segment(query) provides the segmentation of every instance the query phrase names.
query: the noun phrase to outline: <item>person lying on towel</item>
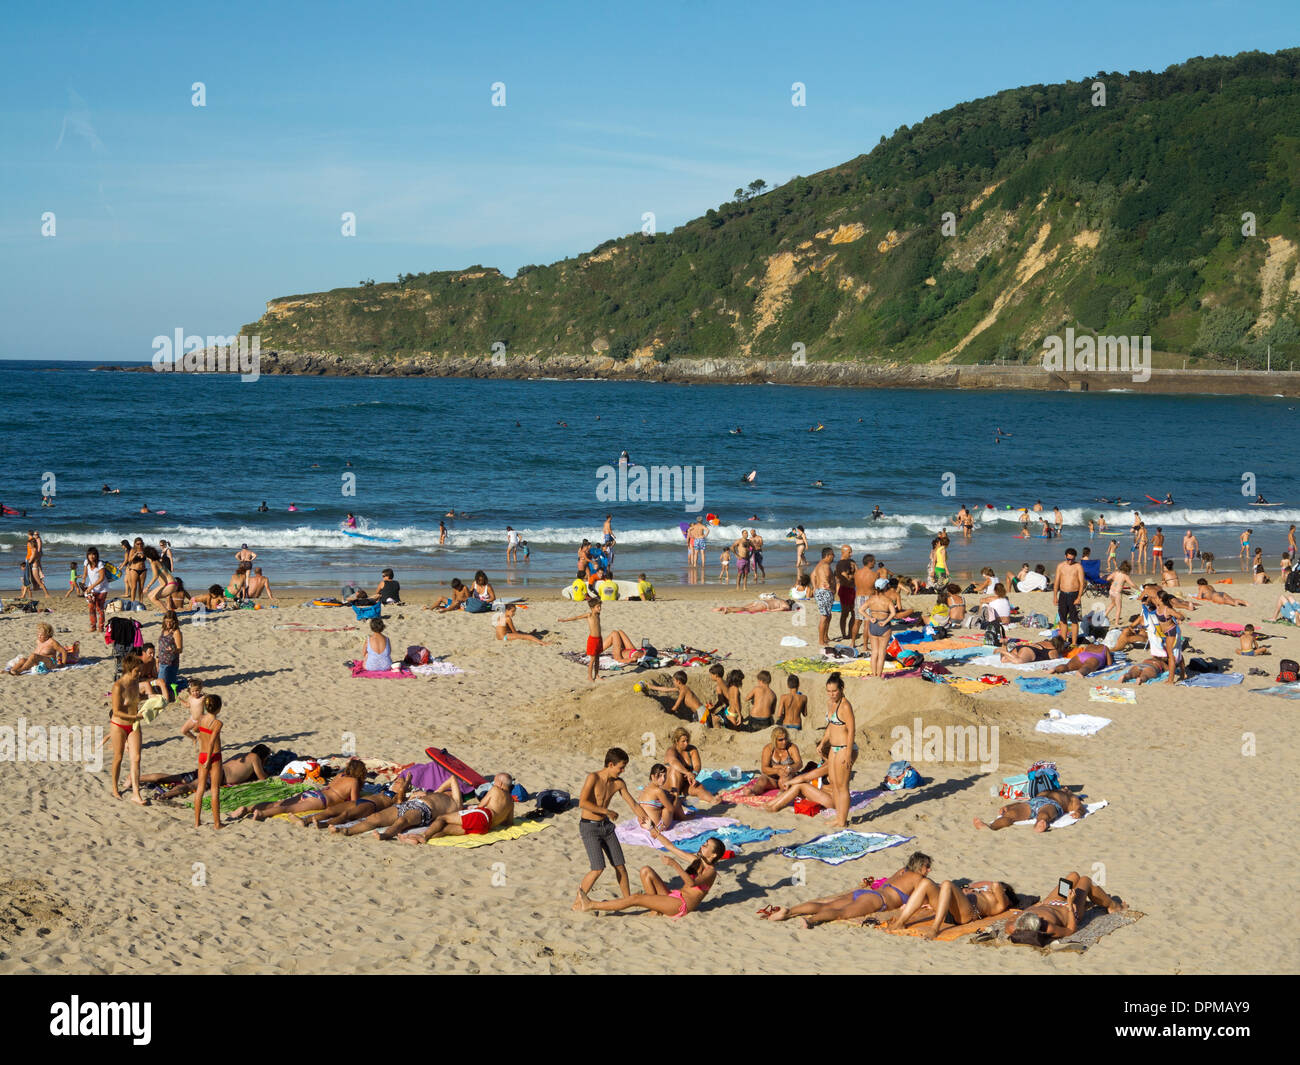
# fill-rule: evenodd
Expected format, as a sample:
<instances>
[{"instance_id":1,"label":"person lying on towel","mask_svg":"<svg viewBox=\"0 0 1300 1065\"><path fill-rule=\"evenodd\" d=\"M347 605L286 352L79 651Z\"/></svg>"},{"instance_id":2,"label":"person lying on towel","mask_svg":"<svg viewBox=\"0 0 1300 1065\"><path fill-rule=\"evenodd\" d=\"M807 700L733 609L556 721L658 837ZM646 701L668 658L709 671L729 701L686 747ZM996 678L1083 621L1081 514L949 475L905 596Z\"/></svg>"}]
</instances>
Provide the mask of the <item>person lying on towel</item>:
<instances>
[{"instance_id":1,"label":"person lying on towel","mask_svg":"<svg viewBox=\"0 0 1300 1065\"><path fill-rule=\"evenodd\" d=\"M981 919L998 915L1020 907L1019 898L1010 885L1004 882L975 881L962 888L950 879L937 885L926 876L915 888L908 903L889 921L889 928L896 930L902 930L922 908L933 913L933 921L923 936L928 939L936 938L946 922L956 926L962 926Z\"/></svg>"},{"instance_id":2,"label":"person lying on towel","mask_svg":"<svg viewBox=\"0 0 1300 1065\"><path fill-rule=\"evenodd\" d=\"M492 788L486 793L476 806L455 810L435 819L423 832L403 838L408 842L421 844L438 837L476 835L483 835L497 828L508 826L513 823L514 801L511 791L514 781L510 774L503 772L494 775Z\"/></svg>"},{"instance_id":3,"label":"person lying on towel","mask_svg":"<svg viewBox=\"0 0 1300 1065\"><path fill-rule=\"evenodd\" d=\"M1051 824L1068 813L1076 820L1084 818L1087 810L1083 802L1067 788L1049 790L1027 800L1013 803L1001 807L999 817L989 824L976 817L973 823L976 828L986 828L996 831L1009 827L1019 821L1034 820L1034 832L1047 832Z\"/></svg>"},{"instance_id":4,"label":"person lying on towel","mask_svg":"<svg viewBox=\"0 0 1300 1065\"><path fill-rule=\"evenodd\" d=\"M406 777L399 779L396 791L400 796L394 804L371 812L355 824L335 824L330 826L330 831L347 836L357 835L375 829L380 829L379 838L386 841L409 829L426 827L445 814L459 810L462 801L459 789L459 781L452 776L434 791L416 790L406 794L404 789L407 785Z\"/></svg>"},{"instance_id":5,"label":"person lying on towel","mask_svg":"<svg viewBox=\"0 0 1300 1065\"><path fill-rule=\"evenodd\" d=\"M1127 910L1127 905L1109 895L1088 877L1072 872L1061 878L1072 886L1067 894L1062 895L1059 882L1051 894L1006 922L1005 929L1013 942L1042 947L1052 939L1073 935L1089 906L1104 907L1109 914Z\"/></svg>"}]
</instances>

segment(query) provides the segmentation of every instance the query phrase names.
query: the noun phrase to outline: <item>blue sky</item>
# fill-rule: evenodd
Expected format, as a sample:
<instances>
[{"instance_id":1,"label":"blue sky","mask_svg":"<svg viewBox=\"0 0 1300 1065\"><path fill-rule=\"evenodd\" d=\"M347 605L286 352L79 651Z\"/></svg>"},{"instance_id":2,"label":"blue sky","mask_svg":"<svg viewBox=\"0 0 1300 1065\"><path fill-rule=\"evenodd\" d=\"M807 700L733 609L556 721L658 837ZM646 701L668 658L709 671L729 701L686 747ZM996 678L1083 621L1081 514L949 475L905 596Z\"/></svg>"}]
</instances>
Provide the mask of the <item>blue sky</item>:
<instances>
[{"instance_id":1,"label":"blue sky","mask_svg":"<svg viewBox=\"0 0 1300 1065\"><path fill-rule=\"evenodd\" d=\"M1300 43L1294 2L977 3L564 3L247 3L169 5L29 4L6 12L4 62L0 64L0 358L149 359L156 334L226 334L259 317L269 298L481 263L506 271L579 253L608 238L640 229L643 212L653 211L661 233L700 214L755 177L774 183L827 168L871 149L882 135L960 102L1018 85L1078 79L1101 70L1159 70L1193 56L1280 49ZM807 107L791 106L791 84L805 83ZM345 210L356 213L356 237L339 233ZM504 82L506 107L492 107L492 83ZM41 236L42 214L55 213L56 236ZM195 81L206 85L206 107L190 104Z\"/></svg>"}]
</instances>

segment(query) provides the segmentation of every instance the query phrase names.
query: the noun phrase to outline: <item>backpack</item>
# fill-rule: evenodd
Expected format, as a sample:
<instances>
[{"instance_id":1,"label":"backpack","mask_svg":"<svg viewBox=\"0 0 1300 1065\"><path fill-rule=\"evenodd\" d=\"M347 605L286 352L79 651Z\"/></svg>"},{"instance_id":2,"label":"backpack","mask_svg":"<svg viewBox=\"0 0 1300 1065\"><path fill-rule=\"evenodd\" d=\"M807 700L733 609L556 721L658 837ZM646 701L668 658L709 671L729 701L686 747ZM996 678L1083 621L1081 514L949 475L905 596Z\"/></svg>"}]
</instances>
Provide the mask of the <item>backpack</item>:
<instances>
[{"instance_id":1,"label":"backpack","mask_svg":"<svg viewBox=\"0 0 1300 1065\"><path fill-rule=\"evenodd\" d=\"M991 620L985 623L984 636L984 644L992 646L1001 646L1005 639L1005 630L1000 620L995 615Z\"/></svg>"},{"instance_id":2,"label":"backpack","mask_svg":"<svg viewBox=\"0 0 1300 1065\"><path fill-rule=\"evenodd\" d=\"M409 645L404 660L407 664L420 665L428 664L430 660L430 653L427 647L420 645Z\"/></svg>"},{"instance_id":3,"label":"backpack","mask_svg":"<svg viewBox=\"0 0 1300 1065\"><path fill-rule=\"evenodd\" d=\"M916 769L908 761L894 761L890 765L882 785L887 789L893 791L915 788L920 786L922 779Z\"/></svg>"},{"instance_id":4,"label":"backpack","mask_svg":"<svg viewBox=\"0 0 1300 1065\"><path fill-rule=\"evenodd\" d=\"M897 663L905 669L913 669L920 668L924 662L924 657L921 652L914 650L901 650L896 657Z\"/></svg>"},{"instance_id":5,"label":"backpack","mask_svg":"<svg viewBox=\"0 0 1300 1065\"><path fill-rule=\"evenodd\" d=\"M1033 764L1026 773L1004 778L998 790L999 796L1014 801L1024 801L1050 790L1059 790L1061 786L1056 764L1049 761L1040 761Z\"/></svg>"},{"instance_id":6,"label":"backpack","mask_svg":"<svg viewBox=\"0 0 1300 1065\"><path fill-rule=\"evenodd\" d=\"M1291 593L1295 593L1300 592L1300 567L1295 567L1287 575L1284 586L1286 592Z\"/></svg>"},{"instance_id":7,"label":"backpack","mask_svg":"<svg viewBox=\"0 0 1300 1065\"><path fill-rule=\"evenodd\" d=\"M1287 659L1282 659L1279 663L1279 672L1276 679L1280 683L1294 683L1300 680L1300 665L1295 660Z\"/></svg>"}]
</instances>

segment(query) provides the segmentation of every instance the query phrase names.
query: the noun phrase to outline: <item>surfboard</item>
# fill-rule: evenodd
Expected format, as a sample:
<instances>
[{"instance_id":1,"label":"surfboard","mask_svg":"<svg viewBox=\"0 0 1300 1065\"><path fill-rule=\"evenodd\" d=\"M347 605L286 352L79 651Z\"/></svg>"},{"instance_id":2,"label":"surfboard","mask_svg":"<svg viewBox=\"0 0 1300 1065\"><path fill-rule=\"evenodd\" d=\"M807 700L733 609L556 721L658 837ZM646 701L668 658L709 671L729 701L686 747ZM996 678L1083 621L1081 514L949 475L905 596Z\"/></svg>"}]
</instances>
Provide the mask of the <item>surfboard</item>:
<instances>
[{"instance_id":1,"label":"surfboard","mask_svg":"<svg viewBox=\"0 0 1300 1065\"><path fill-rule=\"evenodd\" d=\"M1158 505L1173 505L1172 502L1158 499L1149 495L1145 495L1145 498Z\"/></svg>"},{"instance_id":2,"label":"surfboard","mask_svg":"<svg viewBox=\"0 0 1300 1065\"><path fill-rule=\"evenodd\" d=\"M1286 505L1282 503L1250 503L1249 505L1253 506L1262 507L1276 507Z\"/></svg>"},{"instance_id":3,"label":"surfboard","mask_svg":"<svg viewBox=\"0 0 1300 1065\"><path fill-rule=\"evenodd\" d=\"M371 542L384 543L400 543L400 539L374 536L369 534L359 532L352 530L342 529L341 532L345 535L353 538Z\"/></svg>"},{"instance_id":4,"label":"surfboard","mask_svg":"<svg viewBox=\"0 0 1300 1065\"><path fill-rule=\"evenodd\" d=\"M472 791L488 780L460 760L450 754L444 749L430 747L425 750L430 759L440 765L462 783L461 792Z\"/></svg>"}]
</instances>

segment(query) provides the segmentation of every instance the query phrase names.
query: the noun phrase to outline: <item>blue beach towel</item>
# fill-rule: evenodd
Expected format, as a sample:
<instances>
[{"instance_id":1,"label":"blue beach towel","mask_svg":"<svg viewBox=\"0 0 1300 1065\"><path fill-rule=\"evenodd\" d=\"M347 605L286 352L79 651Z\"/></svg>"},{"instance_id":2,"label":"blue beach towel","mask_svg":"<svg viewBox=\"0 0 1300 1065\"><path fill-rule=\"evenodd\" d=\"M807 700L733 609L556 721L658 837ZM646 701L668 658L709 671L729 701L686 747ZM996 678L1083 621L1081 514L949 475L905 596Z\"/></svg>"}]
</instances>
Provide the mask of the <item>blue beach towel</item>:
<instances>
[{"instance_id":1,"label":"blue beach towel","mask_svg":"<svg viewBox=\"0 0 1300 1065\"><path fill-rule=\"evenodd\" d=\"M708 791L715 795L722 791L738 787L750 781L757 774L752 771L742 771L738 778L733 776L730 770L710 769L704 769L697 776L697 782Z\"/></svg>"},{"instance_id":2,"label":"blue beach towel","mask_svg":"<svg viewBox=\"0 0 1300 1065\"><path fill-rule=\"evenodd\" d=\"M1052 695L1058 694L1065 690L1066 685L1064 680L1059 677L1045 677L1041 678L1027 677L1017 677L1014 682L1021 691L1033 694Z\"/></svg>"},{"instance_id":3,"label":"blue beach towel","mask_svg":"<svg viewBox=\"0 0 1300 1065\"><path fill-rule=\"evenodd\" d=\"M792 829L756 828L742 824L736 824L713 831L700 833L683 840L676 841L675 845L680 849L695 854L707 839L713 837L719 838L730 850L741 850L744 844L763 842L778 834L790 833Z\"/></svg>"},{"instance_id":4,"label":"blue beach towel","mask_svg":"<svg viewBox=\"0 0 1300 1065\"><path fill-rule=\"evenodd\" d=\"M790 848L782 848L780 852L783 856L796 860L815 860L834 865L856 859L873 852L893 847L909 841L913 838L877 833L866 833L845 829Z\"/></svg>"},{"instance_id":5,"label":"blue beach towel","mask_svg":"<svg viewBox=\"0 0 1300 1065\"><path fill-rule=\"evenodd\" d=\"M1203 688L1218 688L1237 685L1243 683L1245 675L1238 673L1225 673L1219 674L1207 673L1193 675L1179 683L1183 686L1187 686Z\"/></svg>"},{"instance_id":6,"label":"blue beach towel","mask_svg":"<svg viewBox=\"0 0 1300 1065\"><path fill-rule=\"evenodd\" d=\"M1280 683L1271 686L1249 690L1255 694L1260 694L1294 700L1300 700L1300 683Z\"/></svg>"},{"instance_id":7,"label":"blue beach towel","mask_svg":"<svg viewBox=\"0 0 1300 1065\"><path fill-rule=\"evenodd\" d=\"M984 656L989 650L985 645L980 644L969 647L958 647L926 652L926 657L932 661L962 661Z\"/></svg>"}]
</instances>

